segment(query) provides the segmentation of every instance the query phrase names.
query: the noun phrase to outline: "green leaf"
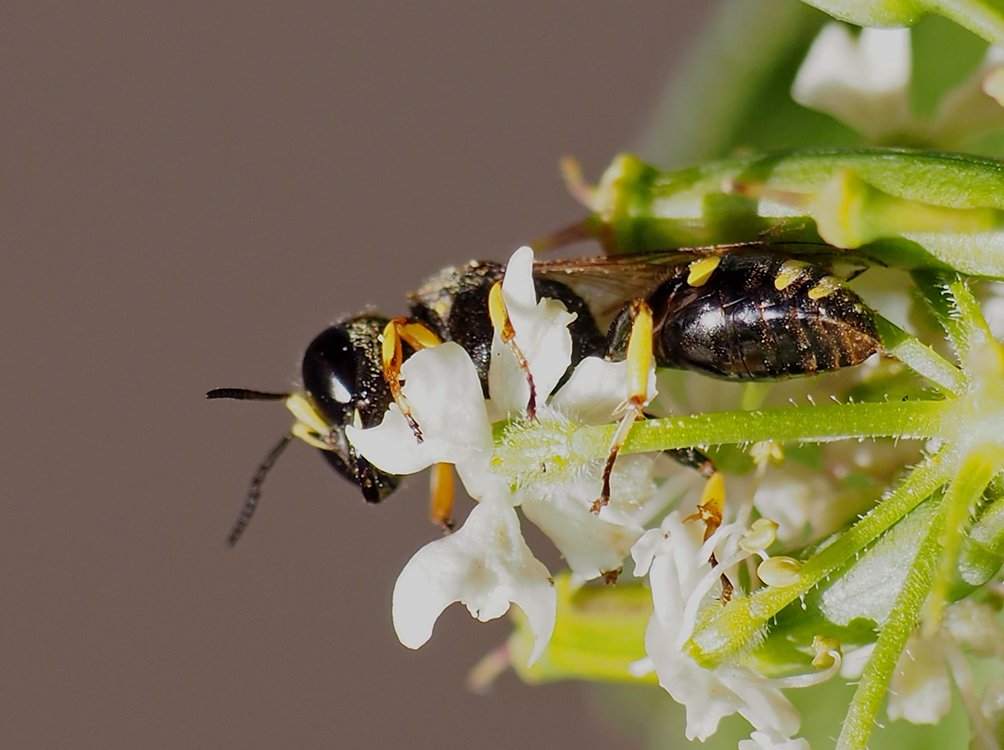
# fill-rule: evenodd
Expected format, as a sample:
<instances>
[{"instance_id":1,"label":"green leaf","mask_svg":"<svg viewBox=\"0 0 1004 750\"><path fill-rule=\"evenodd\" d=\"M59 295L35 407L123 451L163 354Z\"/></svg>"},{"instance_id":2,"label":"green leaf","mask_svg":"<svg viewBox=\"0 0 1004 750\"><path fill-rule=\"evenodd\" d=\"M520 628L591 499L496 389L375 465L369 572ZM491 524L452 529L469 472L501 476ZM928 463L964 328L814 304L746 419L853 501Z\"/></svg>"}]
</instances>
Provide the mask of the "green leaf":
<instances>
[{"instance_id":1,"label":"green leaf","mask_svg":"<svg viewBox=\"0 0 1004 750\"><path fill-rule=\"evenodd\" d=\"M809 4L837 18L861 26L913 26L926 15L931 13L944 16L992 43L997 44L1004 42L1004 3L999 0L803 0Z\"/></svg>"},{"instance_id":2,"label":"green leaf","mask_svg":"<svg viewBox=\"0 0 1004 750\"><path fill-rule=\"evenodd\" d=\"M953 269L967 274L1004 278L1004 162L960 154L892 149L812 149L730 159L678 171L662 172L625 153L615 158L591 195L592 214L585 228L606 244L608 252L640 252L768 239L777 242L821 242L852 249L888 266L910 269Z\"/></svg>"}]
</instances>

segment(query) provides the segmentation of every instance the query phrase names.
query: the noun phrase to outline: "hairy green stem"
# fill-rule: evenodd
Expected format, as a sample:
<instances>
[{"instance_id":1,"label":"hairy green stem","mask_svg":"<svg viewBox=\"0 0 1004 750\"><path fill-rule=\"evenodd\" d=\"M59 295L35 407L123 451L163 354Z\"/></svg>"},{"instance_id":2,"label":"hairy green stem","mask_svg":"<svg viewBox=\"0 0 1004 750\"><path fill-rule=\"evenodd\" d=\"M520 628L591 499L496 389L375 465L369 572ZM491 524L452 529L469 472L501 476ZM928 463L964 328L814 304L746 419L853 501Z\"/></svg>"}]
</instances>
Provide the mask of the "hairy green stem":
<instances>
[{"instance_id":1,"label":"hairy green stem","mask_svg":"<svg viewBox=\"0 0 1004 750\"><path fill-rule=\"evenodd\" d=\"M946 521L945 514L949 504L944 502L917 552L905 582L881 631L874 649L853 697L850 710L845 720L836 746L837 750L864 750L889 686L894 671L908 639L920 616L920 612L928 595L941 552L941 531Z\"/></svg>"},{"instance_id":2,"label":"hairy green stem","mask_svg":"<svg viewBox=\"0 0 1004 750\"><path fill-rule=\"evenodd\" d=\"M942 551L940 562L925 612L924 633L930 635L937 631L950 588L958 577L958 563L966 533L972 522L972 512L976 508L983 493L999 467L987 456L980 452L967 457L959 472L952 480L946 493L942 514L944 523L939 532L938 541Z\"/></svg>"},{"instance_id":3,"label":"hairy green stem","mask_svg":"<svg viewBox=\"0 0 1004 750\"><path fill-rule=\"evenodd\" d=\"M882 316L876 316L876 325L887 354L895 358L936 385L943 391L956 396L965 389L965 379L963 373L954 365L918 339Z\"/></svg>"},{"instance_id":4,"label":"hairy green stem","mask_svg":"<svg viewBox=\"0 0 1004 750\"><path fill-rule=\"evenodd\" d=\"M935 437L948 401L908 401L910 402L830 404L807 407L786 407L749 411L711 412L687 416L645 420L634 425L622 451L626 454L650 452L697 446L752 443L767 440L779 441L824 442L853 438L897 437L902 439ZM580 456L606 457L616 427L608 425L578 429L571 437L571 449Z\"/></svg>"}]
</instances>

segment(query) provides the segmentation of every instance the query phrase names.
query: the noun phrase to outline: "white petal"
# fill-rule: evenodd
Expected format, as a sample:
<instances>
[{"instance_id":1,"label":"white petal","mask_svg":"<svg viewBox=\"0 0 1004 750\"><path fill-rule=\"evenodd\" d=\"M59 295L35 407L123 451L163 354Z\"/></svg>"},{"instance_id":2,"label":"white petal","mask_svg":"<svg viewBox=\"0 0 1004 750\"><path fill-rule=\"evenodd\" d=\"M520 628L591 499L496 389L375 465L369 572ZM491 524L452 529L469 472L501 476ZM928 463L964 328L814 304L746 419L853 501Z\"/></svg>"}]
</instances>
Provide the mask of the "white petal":
<instances>
[{"instance_id":1,"label":"white petal","mask_svg":"<svg viewBox=\"0 0 1004 750\"><path fill-rule=\"evenodd\" d=\"M775 731L754 731L749 739L741 740L738 744L738 750L811 750L808 741L803 738L790 738Z\"/></svg>"},{"instance_id":2,"label":"white petal","mask_svg":"<svg viewBox=\"0 0 1004 750\"><path fill-rule=\"evenodd\" d=\"M924 639L917 635L912 635L898 662L890 684L887 712L890 719L904 719L915 724L937 724L951 707L951 686L940 637Z\"/></svg>"},{"instance_id":3,"label":"white petal","mask_svg":"<svg viewBox=\"0 0 1004 750\"><path fill-rule=\"evenodd\" d=\"M963 599L950 607L945 611L944 627L953 640L960 644L964 644L984 656L1004 657L1004 631L996 612L991 606L968 599Z\"/></svg>"},{"instance_id":4,"label":"white petal","mask_svg":"<svg viewBox=\"0 0 1004 750\"><path fill-rule=\"evenodd\" d=\"M485 621L499 617L509 610L510 602L519 606L526 616L535 641L530 664L541 655L553 632L556 609L556 595L547 568L534 557L522 538L518 518L512 507L503 500L488 498L474 508L463 528L450 535L426 545L413 556L398 578L393 595L393 620L400 642L410 648L418 648L428 641L435 623L442 611L453 602L463 602L476 619Z\"/></svg>"},{"instance_id":5,"label":"white petal","mask_svg":"<svg viewBox=\"0 0 1004 750\"><path fill-rule=\"evenodd\" d=\"M757 730L774 730L788 737L798 730L798 716L793 707L779 690L748 669L736 667L703 668L682 650L693 623L685 623L685 611L701 580L710 569L702 542L701 524L684 523L675 511L666 516L659 536L649 532L643 536L632 553L640 570L648 566L654 609L645 637L646 651L654 663L660 684L678 702L687 708L687 738L703 740L715 732L721 719L736 712L741 713Z\"/></svg>"},{"instance_id":6,"label":"white petal","mask_svg":"<svg viewBox=\"0 0 1004 750\"><path fill-rule=\"evenodd\" d=\"M792 96L799 104L831 114L865 135L874 138L902 127L908 119L908 89L911 70L909 29L862 29L856 40L845 24L831 23L821 30L799 70L792 88Z\"/></svg>"},{"instance_id":7,"label":"white petal","mask_svg":"<svg viewBox=\"0 0 1004 750\"><path fill-rule=\"evenodd\" d=\"M516 251L508 264L502 287L503 296L515 334L515 342L525 357L534 381L538 402L543 404L566 371L571 361L572 342L568 326L575 318L559 301L545 298L538 302L533 284L533 252L528 246ZM492 356L489 372L489 389L493 402L505 413L519 413L526 409L529 396L529 386L524 372L510 349L504 345L496 331L492 347Z\"/></svg>"},{"instance_id":8,"label":"white petal","mask_svg":"<svg viewBox=\"0 0 1004 750\"><path fill-rule=\"evenodd\" d=\"M621 567L624 559L642 534L642 527L631 524L612 523L588 510L594 496L586 500L572 493L563 493L546 499L534 499L524 500L521 506L525 515L547 535L559 550L574 574L588 580ZM597 487L591 481L590 486Z\"/></svg>"},{"instance_id":9,"label":"white petal","mask_svg":"<svg viewBox=\"0 0 1004 750\"><path fill-rule=\"evenodd\" d=\"M574 421L587 424L600 424L611 421L612 415L628 398L628 366L626 361L612 362L596 357L587 357L577 365L569 379L551 399L550 405L565 414ZM657 396L654 364L649 374L646 404Z\"/></svg>"},{"instance_id":10,"label":"white petal","mask_svg":"<svg viewBox=\"0 0 1004 750\"><path fill-rule=\"evenodd\" d=\"M373 428L361 429L350 426L346 428L347 437L359 453L381 470L394 474L407 474L416 472L437 462L462 463L490 453L492 447L491 432L480 382L474 365L467 353L458 344L451 342L417 352L403 364L401 374L405 381L403 391L423 434L423 442L419 443L396 405L392 405L381 424Z\"/></svg>"}]
</instances>

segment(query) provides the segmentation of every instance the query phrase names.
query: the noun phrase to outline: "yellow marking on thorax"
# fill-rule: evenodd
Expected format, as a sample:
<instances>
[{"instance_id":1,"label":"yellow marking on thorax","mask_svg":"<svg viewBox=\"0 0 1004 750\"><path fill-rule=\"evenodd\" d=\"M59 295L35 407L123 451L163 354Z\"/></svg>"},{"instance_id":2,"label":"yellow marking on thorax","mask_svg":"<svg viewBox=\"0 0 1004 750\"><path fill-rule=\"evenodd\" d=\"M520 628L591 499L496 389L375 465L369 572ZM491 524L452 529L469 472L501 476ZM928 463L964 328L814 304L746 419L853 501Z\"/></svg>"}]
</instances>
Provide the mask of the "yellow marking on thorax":
<instances>
[{"instance_id":1,"label":"yellow marking on thorax","mask_svg":"<svg viewBox=\"0 0 1004 750\"><path fill-rule=\"evenodd\" d=\"M713 273L721 262L721 256L713 256L700 259L695 261L690 264L687 280L687 284L693 287L701 287L708 281Z\"/></svg>"}]
</instances>

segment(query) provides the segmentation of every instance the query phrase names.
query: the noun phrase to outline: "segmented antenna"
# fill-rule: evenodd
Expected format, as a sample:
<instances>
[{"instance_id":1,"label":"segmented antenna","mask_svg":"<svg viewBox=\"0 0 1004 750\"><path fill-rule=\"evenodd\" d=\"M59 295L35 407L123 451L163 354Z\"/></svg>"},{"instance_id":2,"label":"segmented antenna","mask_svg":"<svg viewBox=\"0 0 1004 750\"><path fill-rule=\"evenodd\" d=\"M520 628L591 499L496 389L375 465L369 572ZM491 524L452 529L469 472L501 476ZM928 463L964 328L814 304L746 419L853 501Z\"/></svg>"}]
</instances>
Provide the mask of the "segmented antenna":
<instances>
[{"instance_id":1,"label":"segmented antenna","mask_svg":"<svg viewBox=\"0 0 1004 750\"><path fill-rule=\"evenodd\" d=\"M227 541L229 546L234 546L242 535L253 517L261 495L262 486L269 471L281 455L292 439L292 435L287 433L274 445L258 466L251 480L246 498L238 518L231 531ZM238 389L216 389L220 390L240 390ZM219 396L220 399L227 396Z\"/></svg>"},{"instance_id":2,"label":"segmented antenna","mask_svg":"<svg viewBox=\"0 0 1004 750\"><path fill-rule=\"evenodd\" d=\"M247 388L216 388L211 390L204 395L206 399L260 400L263 401L269 401L284 400L291 395L287 393L264 392L248 389Z\"/></svg>"}]
</instances>

